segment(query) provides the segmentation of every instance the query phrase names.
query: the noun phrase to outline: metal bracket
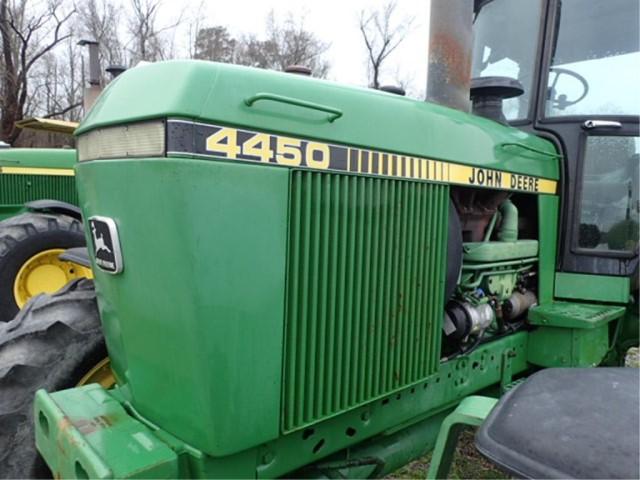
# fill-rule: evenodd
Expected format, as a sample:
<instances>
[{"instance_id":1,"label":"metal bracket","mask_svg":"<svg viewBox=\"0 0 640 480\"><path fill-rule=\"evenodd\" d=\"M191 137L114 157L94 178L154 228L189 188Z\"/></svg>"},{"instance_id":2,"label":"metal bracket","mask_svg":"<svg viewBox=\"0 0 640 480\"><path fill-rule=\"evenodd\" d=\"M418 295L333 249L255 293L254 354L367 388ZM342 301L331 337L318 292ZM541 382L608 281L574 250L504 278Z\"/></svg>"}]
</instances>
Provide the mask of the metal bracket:
<instances>
[{"instance_id":1,"label":"metal bracket","mask_svg":"<svg viewBox=\"0 0 640 480\"><path fill-rule=\"evenodd\" d=\"M470 396L465 398L451 414L447 416L443 422L438 435L427 476L427 479L442 479L447 477L450 468L457 443L458 437L465 426L477 427L481 425L496 404L498 400L494 398L479 396Z\"/></svg>"},{"instance_id":2,"label":"metal bracket","mask_svg":"<svg viewBox=\"0 0 640 480\"><path fill-rule=\"evenodd\" d=\"M512 370L512 360L516 355L516 351L510 349L503 352L502 356L501 375L500 390L502 395L508 390L510 385L512 382L513 373Z\"/></svg>"}]
</instances>

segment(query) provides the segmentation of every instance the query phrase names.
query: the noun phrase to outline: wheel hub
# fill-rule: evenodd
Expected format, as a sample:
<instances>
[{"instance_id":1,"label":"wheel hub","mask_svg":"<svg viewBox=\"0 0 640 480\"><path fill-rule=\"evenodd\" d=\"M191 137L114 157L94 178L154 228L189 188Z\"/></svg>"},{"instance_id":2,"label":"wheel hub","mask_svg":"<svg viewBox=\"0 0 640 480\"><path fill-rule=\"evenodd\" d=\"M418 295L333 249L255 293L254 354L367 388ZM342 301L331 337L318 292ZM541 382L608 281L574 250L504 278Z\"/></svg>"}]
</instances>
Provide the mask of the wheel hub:
<instances>
[{"instance_id":1,"label":"wheel hub","mask_svg":"<svg viewBox=\"0 0 640 480\"><path fill-rule=\"evenodd\" d=\"M115 377L110 365L110 359L106 357L85 374L77 384L77 386L81 386L93 383L97 383L107 390L113 387L116 383Z\"/></svg>"},{"instance_id":2,"label":"wheel hub","mask_svg":"<svg viewBox=\"0 0 640 480\"><path fill-rule=\"evenodd\" d=\"M50 249L38 253L27 260L21 267L16 276L13 289L15 301L19 308L22 308L30 298L41 293L52 293L58 290L71 280L87 276L85 269L80 268L72 262L66 262L59 259L59 255L65 251L62 249Z\"/></svg>"}]
</instances>

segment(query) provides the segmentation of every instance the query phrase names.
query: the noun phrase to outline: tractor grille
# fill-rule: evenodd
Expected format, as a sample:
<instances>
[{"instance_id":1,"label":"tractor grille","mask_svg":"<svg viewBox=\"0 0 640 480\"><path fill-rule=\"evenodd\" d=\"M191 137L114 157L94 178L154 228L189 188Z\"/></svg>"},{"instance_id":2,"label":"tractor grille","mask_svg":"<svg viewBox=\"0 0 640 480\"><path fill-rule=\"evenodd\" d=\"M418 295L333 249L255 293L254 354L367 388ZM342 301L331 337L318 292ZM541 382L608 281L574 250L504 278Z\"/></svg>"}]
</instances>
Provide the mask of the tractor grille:
<instances>
[{"instance_id":1,"label":"tractor grille","mask_svg":"<svg viewBox=\"0 0 640 480\"><path fill-rule=\"evenodd\" d=\"M290 431L352 408L420 380L435 372L439 361L441 319L443 308L448 201L448 186L370 177L296 171L292 175L289 239L289 252L283 395L283 430Z\"/></svg>"},{"instance_id":2,"label":"tractor grille","mask_svg":"<svg viewBox=\"0 0 640 480\"><path fill-rule=\"evenodd\" d=\"M23 175L9 174L0 174L0 204L8 205L17 204L22 204L26 202L41 199L50 199L63 201L78 205L78 199L75 187L75 178L71 176Z\"/></svg>"}]
</instances>

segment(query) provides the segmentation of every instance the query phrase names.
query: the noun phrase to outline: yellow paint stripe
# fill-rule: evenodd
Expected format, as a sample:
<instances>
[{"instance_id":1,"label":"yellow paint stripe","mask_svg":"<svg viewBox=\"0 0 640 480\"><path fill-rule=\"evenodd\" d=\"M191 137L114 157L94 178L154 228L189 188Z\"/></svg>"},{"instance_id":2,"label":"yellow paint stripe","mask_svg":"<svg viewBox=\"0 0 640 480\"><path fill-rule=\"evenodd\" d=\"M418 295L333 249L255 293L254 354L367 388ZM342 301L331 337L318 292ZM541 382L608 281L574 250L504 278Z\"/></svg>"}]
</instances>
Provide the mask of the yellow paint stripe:
<instances>
[{"instance_id":1,"label":"yellow paint stripe","mask_svg":"<svg viewBox=\"0 0 640 480\"><path fill-rule=\"evenodd\" d=\"M30 175L39 175L62 176L74 176L74 169L61 169L47 168L25 167L0 167L0 173L5 174Z\"/></svg>"},{"instance_id":2,"label":"yellow paint stripe","mask_svg":"<svg viewBox=\"0 0 640 480\"><path fill-rule=\"evenodd\" d=\"M557 194L557 182L553 180L539 178L538 189L538 193Z\"/></svg>"},{"instance_id":3,"label":"yellow paint stripe","mask_svg":"<svg viewBox=\"0 0 640 480\"><path fill-rule=\"evenodd\" d=\"M473 167L462 165L453 165L450 171L450 182L458 184L465 184L469 183L467 179L471 177L473 171Z\"/></svg>"}]
</instances>

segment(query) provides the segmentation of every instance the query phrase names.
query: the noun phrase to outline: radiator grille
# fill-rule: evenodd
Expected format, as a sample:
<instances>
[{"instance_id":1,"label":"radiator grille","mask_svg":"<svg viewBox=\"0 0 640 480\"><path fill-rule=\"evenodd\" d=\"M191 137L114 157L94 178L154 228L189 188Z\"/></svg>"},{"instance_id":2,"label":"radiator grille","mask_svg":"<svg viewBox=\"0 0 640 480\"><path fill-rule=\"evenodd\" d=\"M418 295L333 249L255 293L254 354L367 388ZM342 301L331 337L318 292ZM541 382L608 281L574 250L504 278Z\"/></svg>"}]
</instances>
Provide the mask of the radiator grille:
<instances>
[{"instance_id":1,"label":"radiator grille","mask_svg":"<svg viewBox=\"0 0 640 480\"><path fill-rule=\"evenodd\" d=\"M443 307L448 200L448 186L397 180L323 173L296 171L292 173L290 220L283 404L283 430L290 431L362 404L419 380L435 372L439 361L441 319Z\"/></svg>"},{"instance_id":2,"label":"radiator grille","mask_svg":"<svg viewBox=\"0 0 640 480\"><path fill-rule=\"evenodd\" d=\"M24 175L6 174L0 174L0 204L10 205L13 204L22 204L26 202L41 199L50 199L63 201L78 205L78 200L75 188L75 178L71 176Z\"/></svg>"}]
</instances>

